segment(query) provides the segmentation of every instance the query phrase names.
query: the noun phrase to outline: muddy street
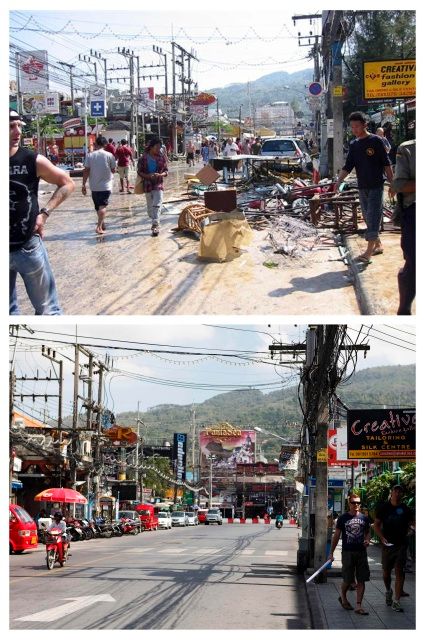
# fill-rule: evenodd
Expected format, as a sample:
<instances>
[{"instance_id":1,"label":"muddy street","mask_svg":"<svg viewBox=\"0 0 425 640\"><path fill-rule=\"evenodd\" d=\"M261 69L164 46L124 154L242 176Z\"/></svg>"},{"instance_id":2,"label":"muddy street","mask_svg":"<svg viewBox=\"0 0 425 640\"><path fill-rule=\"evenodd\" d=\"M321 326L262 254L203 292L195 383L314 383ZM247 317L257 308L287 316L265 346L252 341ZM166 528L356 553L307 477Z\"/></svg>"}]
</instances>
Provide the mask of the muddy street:
<instances>
[{"instance_id":1,"label":"muddy street","mask_svg":"<svg viewBox=\"0 0 425 640\"><path fill-rule=\"evenodd\" d=\"M81 194L81 178L75 178L76 190L72 197L53 213L46 228L45 242L56 280L60 303L65 314L122 315L280 314L322 314L360 314L350 274L332 235L324 235L318 245L301 260L274 256L266 230L254 230L251 244L242 250L241 256L230 262L218 263L200 261L198 257L199 239L181 232L175 233L179 214L186 202L171 202L185 197L186 187L183 174L187 172L184 162L172 163L166 184L160 236L152 239L144 195L120 194L117 175L106 219L106 234L99 237L95 232L96 217L90 194L85 197ZM20 281L18 291L22 313L33 313ZM50 198L51 187L40 182L40 201L43 205ZM134 169L130 177L134 184Z\"/></svg>"}]
</instances>

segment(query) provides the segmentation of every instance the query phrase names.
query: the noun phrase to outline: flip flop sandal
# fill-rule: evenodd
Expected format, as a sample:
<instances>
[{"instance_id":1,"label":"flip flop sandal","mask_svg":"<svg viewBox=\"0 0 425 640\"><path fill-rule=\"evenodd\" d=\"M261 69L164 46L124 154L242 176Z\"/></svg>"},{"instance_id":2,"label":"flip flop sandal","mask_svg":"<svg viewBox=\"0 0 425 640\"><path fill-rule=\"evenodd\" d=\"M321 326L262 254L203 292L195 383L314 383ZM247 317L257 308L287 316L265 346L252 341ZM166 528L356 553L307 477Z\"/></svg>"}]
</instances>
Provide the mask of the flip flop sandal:
<instances>
[{"instance_id":1,"label":"flip flop sandal","mask_svg":"<svg viewBox=\"0 0 425 640\"><path fill-rule=\"evenodd\" d=\"M338 596L338 601L341 605L343 609L348 610L353 610L353 609L352 605L348 602L347 603L343 603L341 596L339 598Z\"/></svg>"},{"instance_id":2,"label":"flip flop sandal","mask_svg":"<svg viewBox=\"0 0 425 640\"><path fill-rule=\"evenodd\" d=\"M355 613L359 615L365 616L369 615L369 612L366 611L362 608L358 609L355 609L354 612Z\"/></svg>"},{"instance_id":3,"label":"flip flop sandal","mask_svg":"<svg viewBox=\"0 0 425 640\"><path fill-rule=\"evenodd\" d=\"M361 255L356 258L355 259L356 262L359 262L366 265L371 264L372 262L370 259L364 256Z\"/></svg>"},{"instance_id":4,"label":"flip flop sandal","mask_svg":"<svg viewBox=\"0 0 425 640\"><path fill-rule=\"evenodd\" d=\"M373 256L380 255L384 253L384 250L382 249L378 249L374 250L372 254Z\"/></svg>"}]
</instances>

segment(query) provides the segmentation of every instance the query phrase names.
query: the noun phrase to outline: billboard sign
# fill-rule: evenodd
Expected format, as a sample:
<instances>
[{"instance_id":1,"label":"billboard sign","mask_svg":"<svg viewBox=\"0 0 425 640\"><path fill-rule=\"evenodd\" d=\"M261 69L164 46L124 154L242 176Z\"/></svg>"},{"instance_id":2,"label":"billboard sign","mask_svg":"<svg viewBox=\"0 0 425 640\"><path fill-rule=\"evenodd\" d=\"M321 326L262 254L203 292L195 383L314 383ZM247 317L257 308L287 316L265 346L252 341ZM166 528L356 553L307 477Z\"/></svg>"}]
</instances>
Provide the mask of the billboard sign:
<instances>
[{"instance_id":1,"label":"billboard sign","mask_svg":"<svg viewBox=\"0 0 425 640\"><path fill-rule=\"evenodd\" d=\"M296 471L298 469L299 457L299 450L297 447L285 445L282 445L280 451L278 461L279 471L283 471L290 470Z\"/></svg>"},{"instance_id":2,"label":"billboard sign","mask_svg":"<svg viewBox=\"0 0 425 640\"><path fill-rule=\"evenodd\" d=\"M415 97L416 93L416 59L394 59L390 60L385 60L363 61L363 96L365 100L387 99L410 98Z\"/></svg>"},{"instance_id":3,"label":"billboard sign","mask_svg":"<svg viewBox=\"0 0 425 640\"><path fill-rule=\"evenodd\" d=\"M28 93L39 93L49 89L48 64L48 54L46 50L23 52L18 54L18 60L19 86L20 90L23 94Z\"/></svg>"},{"instance_id":4,"label":"billboard sign","mask_svg":"<svg viewBox=\"0 0 425 640\"><path fill-rule=\"evenodd\" d=\"M199 436L199 440L201 456L201 467L206 468L210 466L210 456L215 456L212 460L212 464L214 468L232 471L236 470L236 464L253 464L255 461L255 448L256 432L253 430L246 430L235 428L228 423L224 423L215 427L212 427L200 432Z\"/></svg>"},{"instance_id":5,"label":"billboard sign","mask_svg":"<svg viewBox=\"0 0 425 640\"><path fill-rule=\"evenodd\" d=\"M30 94L23 94L22 99L22 113L25 115L35 115L58 114L60 111L59 92L42 92L44 93Z\"/></svg>"},{"instance_id":6,"label":"billboard sign","mask_svg":"<svg viewBox=\"0 0 425 640\"><path fill-rule=\"evenodd\" d=\"M186 468L187 446L187 433L174 433L174 441L173 458L175 466L176 473L176 477L177 481L184 481L186 478Z\"/></svg>"},{"instance_id":7,"label":"billboard sign","mask_svg":"<svg viewBox=\"0 0 425 640\"><path fill-rule=\"evenodd\" d=\"M138 93L138 97L139 107L138 113L142 114L141 113L152 110L155 110L156 106L155 101L155 91L154 87L144 87L139 89Z\"/></svg>"},{"instance_id":8,"label":"billboard sign","mask_svg":"<svg viewBox=\"0 0 425 640\"><path fill-rule=\"evenodd\" d=\"M347 451L349 460L363 459L396 460L415 459L416 409L412 408L407 409L347 410Z\"/></svg>"}]
</instances>

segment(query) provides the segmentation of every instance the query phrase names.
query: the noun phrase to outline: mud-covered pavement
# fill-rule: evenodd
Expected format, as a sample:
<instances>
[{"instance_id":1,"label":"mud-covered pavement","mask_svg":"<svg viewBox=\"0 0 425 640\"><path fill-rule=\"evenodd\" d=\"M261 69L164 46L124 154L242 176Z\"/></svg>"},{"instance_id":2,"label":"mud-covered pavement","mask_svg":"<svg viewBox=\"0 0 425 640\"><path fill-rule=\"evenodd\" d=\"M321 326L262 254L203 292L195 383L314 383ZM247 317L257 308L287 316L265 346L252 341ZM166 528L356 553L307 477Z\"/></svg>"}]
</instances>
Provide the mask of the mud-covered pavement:
<instances>
[{"instance_id":1,"label":"mud-covered pavement","mask_svg":"<svg viewBox=\"0 0 425 640\"><path fill-rule=\"evenodd\" d=\"M324 237L317 247L302 260L292 259L276 260L279 266L265 267L273 254L265 230L253 232L253 241L233 262L219 263L203 262L198 259L199 240L182 233L173 233L180 212L187 202L169 202L185 196L186 187L183 176L187 169L184 163L173 164L166 182L160 237L151 237L144 196L119 194L117 175L106 219L106 234L99 237L95 232L96 217L90 194L85 197L81 194L81 178L75 178L76 189L72 197L51 215L46 230L45 242L55 276L61 305L65 314L124 315L271 314L276 315L323 314L360 314L351 275L332 236ZM22 314L33 314L20 281L18 291ZM40 182L40 203L45 204L53 188ZM134 170L131 179L134 183Z\"/></svg>"}]
</instances>

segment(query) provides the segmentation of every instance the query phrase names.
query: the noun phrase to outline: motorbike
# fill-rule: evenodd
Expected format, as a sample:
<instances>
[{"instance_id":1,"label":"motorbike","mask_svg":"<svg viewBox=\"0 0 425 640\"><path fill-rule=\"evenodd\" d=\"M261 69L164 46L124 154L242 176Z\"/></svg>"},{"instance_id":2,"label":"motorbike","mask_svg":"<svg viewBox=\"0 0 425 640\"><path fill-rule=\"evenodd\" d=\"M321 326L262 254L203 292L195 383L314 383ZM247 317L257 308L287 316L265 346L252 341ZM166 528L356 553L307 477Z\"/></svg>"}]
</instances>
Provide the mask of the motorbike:
<instances>
[{"instance_id":1,"label":"motorbike","mask_svg":"<svg viewBox=\"0 0 425 640\"><path fill-rule=\"evenodd\" d=\"M72 541L77 541L84 540L86 537L84 532L79 521L75 519L67 519L67 526L69 529L70 536Z\"/></svg>"},{"instance_id":2,"label":"motorbike","mask_svg":"<svg viewBox=\"0 0 425 640\"><path fill-rule=\"evenodd\" d=\"M283 525L283 521L281 520L276 520L276 521L275 525L277 529L281 529Z\"/></svg>"},{"instance_id":3,"label":"motorbike","mask_svg":"<svg viewBox=\"0 0 425 640\"><path fill-rule=\"evenodd\" d=\"M56 562L59 562L61 568L68 559L69 551L69 544L63 540L63 532L60 528L55 528L45 533L46 541L46 564L48 569L52 570Z\"/></svg>"},{"instance_id":4,"label":"motorbike","mask_svg":"<svg viewBox=\"0 0 425 640\"><path fill-rule=\"evenodd\" d=\"M121 523L117 522L113 522L111 523L112 535L116 537L120 537L123 536L124 532L123 527L122 529Z\"/></svg>"},{"instance_id":5,"label":"motorbike","mask_svg":"<svg viewBox=\"0 0 425 640\"><path fill-rule=\"evenodd\" d=\"M121 518L121 527L123 531L124 534L130 534L137 535L140 531L141 530L140 523L138 523L134 520L132 520L128 518Z\"/></svg>"}]
</instances>

